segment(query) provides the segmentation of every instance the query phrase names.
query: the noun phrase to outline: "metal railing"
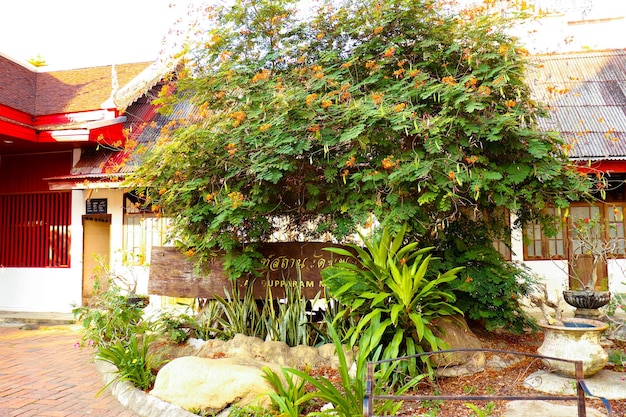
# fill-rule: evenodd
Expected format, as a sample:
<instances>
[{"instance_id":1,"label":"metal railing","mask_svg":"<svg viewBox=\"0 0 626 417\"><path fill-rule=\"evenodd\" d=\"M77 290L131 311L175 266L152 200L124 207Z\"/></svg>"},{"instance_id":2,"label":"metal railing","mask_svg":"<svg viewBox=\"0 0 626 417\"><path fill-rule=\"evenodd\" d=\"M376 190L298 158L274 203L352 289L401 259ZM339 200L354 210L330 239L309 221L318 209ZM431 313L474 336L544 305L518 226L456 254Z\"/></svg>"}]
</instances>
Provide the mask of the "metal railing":
<instances>
[{"instance_id":1,"label":"metal railing","mask_svg":"<svg viewBox=\"0 0 626 417\"><path fill-rule=\"evenodd\" d=\"M585 395L600 400L606 408L609 417L613 416L611 406L605 398L593 396L590 392L584 381L583 365L582 361L565 359L520 352L492 349L450 349L407 356L386 360L367 362L366 387L363 408L363 417L372 417L374 412L374 401L411 401L415 402L430 401L517 401L521 400L548 401L577 401L578 417L586 417ZM423 360L430 356L453 354L460 353L473 353L513 355L542 361L543 364L549 366L549 361L559 361L573 364L575 371L574 379L576 395L546 395L542 394L532 395L521 395L507 394L514 391L514 387L508 385L502 389L500 395L495 394L491 395L450 395L438 392L434 393L426 391L421 395L417 389L413 395L374 394L375 380L375 368L380 365L389 364L398 361L414 361ZM513 380L520 381L525 381L522 374ZM531 369L527 366L526 370Z\"/></svg>"}]
</instances>

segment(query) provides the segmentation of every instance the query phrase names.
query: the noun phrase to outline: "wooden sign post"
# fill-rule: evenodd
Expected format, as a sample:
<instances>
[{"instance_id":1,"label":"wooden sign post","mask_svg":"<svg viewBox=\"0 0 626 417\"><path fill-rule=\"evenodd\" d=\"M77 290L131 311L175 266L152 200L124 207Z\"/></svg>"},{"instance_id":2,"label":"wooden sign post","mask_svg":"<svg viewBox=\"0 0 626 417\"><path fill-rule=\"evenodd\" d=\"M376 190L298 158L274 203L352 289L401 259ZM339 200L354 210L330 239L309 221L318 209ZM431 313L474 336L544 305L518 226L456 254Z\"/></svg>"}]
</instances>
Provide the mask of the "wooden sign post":
<instances>
[{"instance_id":1,"label":"wooden sign post","mask_svg":"<svg viewBox=\"0 0 626 417\"><path fill-rule=\"evenodd\" d=\"M323 290L321 279L321 270L337 262L350 260L322 249L334 245L330 243L314 242L307 243L299 242L281 242L279 243L266 243L259 249L264 257L262 261L264 268L262 276L254 278L241 278L236 281L242 295L251 284L255 298L264 299L270 289L274 298L284 296L286 287L300 285L304 297L313 298ZM213 298L216 294L224 298L227 292L232 295L232 284L224 270L222 260L217 258L207 265L205 276L198 276L194 270L194 261L175 248L169 247L156 247L152 249L148 290L149 294L191 298ZM298 268L301 272L298 280Z\"/></svg>"}]
</instances>

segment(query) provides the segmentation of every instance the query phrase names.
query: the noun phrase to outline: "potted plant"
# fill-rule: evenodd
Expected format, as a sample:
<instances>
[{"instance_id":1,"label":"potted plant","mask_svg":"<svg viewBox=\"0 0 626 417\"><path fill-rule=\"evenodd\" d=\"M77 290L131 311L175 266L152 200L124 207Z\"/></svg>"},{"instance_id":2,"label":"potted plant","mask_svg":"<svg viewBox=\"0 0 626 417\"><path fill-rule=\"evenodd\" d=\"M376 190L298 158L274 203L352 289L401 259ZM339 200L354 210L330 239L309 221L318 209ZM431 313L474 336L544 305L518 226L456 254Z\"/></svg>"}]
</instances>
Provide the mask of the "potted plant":
<instances>
[{"instance_id":1,"label":"potted plant","mask_svg":"<svg viewBox=\"0 0 626 417\"><path fill-rule=\"evenodd\" d=\"M563 292L563 298L570 305L576 308L576 317L596 318L600 315L597 309L607 304L610 300L607 280L601 279L601 268L605 268L607 260L615 252L616 240L606 237L607 227L598 214L590 217L573 217L571 221L571 233L573 246L569 278L570 278L570 288Z\"/></svg>"}]
</instances>

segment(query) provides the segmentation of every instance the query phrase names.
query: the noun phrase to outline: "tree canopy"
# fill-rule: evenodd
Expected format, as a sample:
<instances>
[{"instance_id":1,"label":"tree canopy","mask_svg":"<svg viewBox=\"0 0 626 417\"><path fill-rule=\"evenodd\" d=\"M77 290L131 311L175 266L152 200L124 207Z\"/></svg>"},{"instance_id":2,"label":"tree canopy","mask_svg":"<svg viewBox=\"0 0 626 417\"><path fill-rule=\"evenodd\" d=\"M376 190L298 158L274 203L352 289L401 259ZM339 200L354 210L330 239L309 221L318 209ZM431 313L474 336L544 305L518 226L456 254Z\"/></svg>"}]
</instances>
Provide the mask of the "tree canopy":
<instances>
[{"instance_id":1,"label":"tree canopy","mask_svg":"<svg viewBox=\"0 0 626 417\"><path fill-rule=\"evenodd\" d=\"M206 36L186 51L187 64L174 83L160 93L161 111L172 111L177 102L191 103L196 111L167 130L136 172L131 185L144 189L152 208L174 218L176 235L184 247L206 258L217 250L227 251L227 265L234 277L255 267L254 243L268 240L279 228L298 230L300 239L316 239L328 232L338 240L377 220L396 229L406 222L413 237L441 249L471 249L480 228L484 244L509 232L508 215L513 212L520 224L535 219L546 206L564 207L589 191L588 179L578 174L565 155L558 133L539 131L537 121L547 110L533 100L524 77L529 55L505 29L512 22L499 15L456 9L447 2L424 0L350 0L326 3L310 14L287 0L238 0L229 5L207 9Z\"/></svg>"}]
</instances>

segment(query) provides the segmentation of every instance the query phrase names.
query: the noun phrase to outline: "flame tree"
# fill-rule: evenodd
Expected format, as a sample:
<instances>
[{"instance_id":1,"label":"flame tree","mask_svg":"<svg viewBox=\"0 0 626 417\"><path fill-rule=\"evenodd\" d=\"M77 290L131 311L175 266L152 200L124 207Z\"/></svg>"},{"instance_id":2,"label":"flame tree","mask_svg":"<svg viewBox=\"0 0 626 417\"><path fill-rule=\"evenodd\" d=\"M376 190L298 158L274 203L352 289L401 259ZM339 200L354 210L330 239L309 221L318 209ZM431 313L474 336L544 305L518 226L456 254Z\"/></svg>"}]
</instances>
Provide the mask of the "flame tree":
<instances>
[{"instance_id":1,"label":"flame tree","mask_svg":"<svg viewBox=\"0 0 626 417\"><path fill-rule=\"evenodd\" d=\"M279 228L297 230L299 239L318 239L327 232L339 240L376 220L396 230L406 222L413 238L438 248L442 263L464 266L465 309L471 317L493 323L516 319L502 314L516 309L520 269L504 262L493 248L492 240L507 237L511 228L537 218L546 206L564 207L588 193L589 184L569 163L557 133L539 131L536 122L546 111L532 99L524 77L528 53L505 30L511 20L475 9L461 10L448 2L423 0L361 0L327 3L310 13L285 0L238 0L227 6L206 8L203 41L188 45L185 68L173 85L163 90L158 100L164 111L173 111L178 103L193 103L194 113L169 127L138 169L131 185L144 189L154 209L173 218L179 244L206 259L218 250L226 252L226 265L234 278L255 268L259 259L254 245L267 239ZM510 226L509 213L519 222Z\"/></svg>"}]
</instances>

